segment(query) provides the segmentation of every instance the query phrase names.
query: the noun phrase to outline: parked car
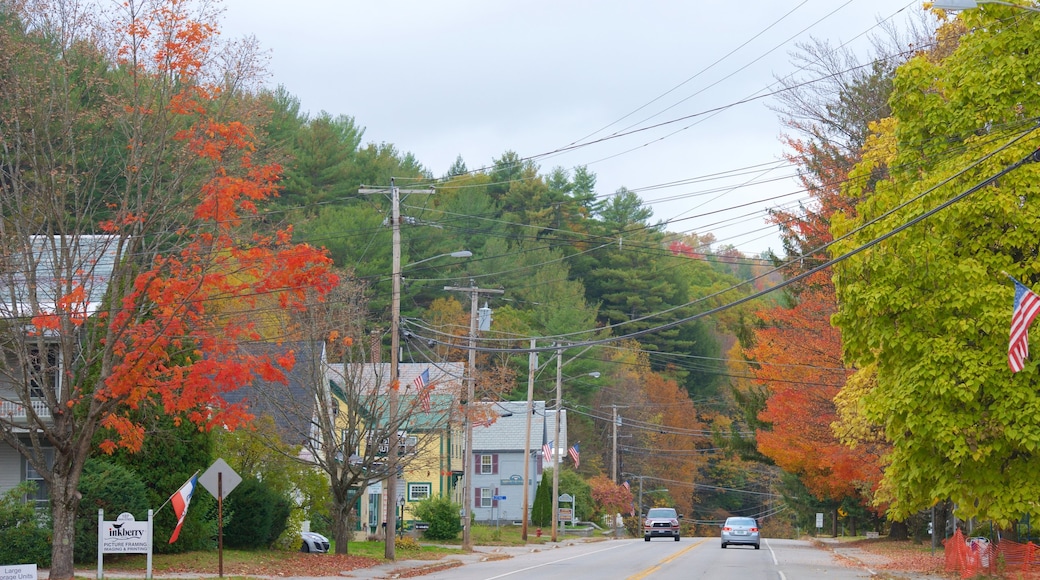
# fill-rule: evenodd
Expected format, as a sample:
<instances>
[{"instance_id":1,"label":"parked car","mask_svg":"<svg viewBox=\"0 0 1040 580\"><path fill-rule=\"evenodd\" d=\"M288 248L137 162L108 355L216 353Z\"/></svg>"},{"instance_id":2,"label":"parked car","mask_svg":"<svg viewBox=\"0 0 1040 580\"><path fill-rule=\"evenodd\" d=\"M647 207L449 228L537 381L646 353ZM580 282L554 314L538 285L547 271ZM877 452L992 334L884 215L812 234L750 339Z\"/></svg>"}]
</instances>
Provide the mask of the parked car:
<instances>
[{"instance_id":1,"label":"parked car","mask_svg":"<svg viewBox=\"0 0 1040 580\"><path fill-rule=\"evenodd\" d=\"M649 542L651 538L660 536L673 537L675 541L680 541L680 529L679 520L683 517L677 514L676 510L672 508L651 508L648 512L643 524L644 532L644 540Z\"/></svg>"},{"instance_id":2,"label":"parked car","mask_svg":"<svg viewBox=\"0 0 1040 580\"><path fill-rule=\"evenodd\" d=\"M312 532L301 532L301 536L302 542L301 551L307 553L327 553L330 548L330 542L326 537L320 534Z\"/></svg>"},{"instance_id":3,"label":"parked car","mask_svg":"<svg viewBox=\"0 0 1040 580\"><path fill-rule=\"evenodd\" d=\"M721 532L721 546L723 549L732 544L739 545L753 545L756 550L760 548L760 532L757 521L753 518L745 517L730 517L724 522Z\"/></svg>"}]
</instances>

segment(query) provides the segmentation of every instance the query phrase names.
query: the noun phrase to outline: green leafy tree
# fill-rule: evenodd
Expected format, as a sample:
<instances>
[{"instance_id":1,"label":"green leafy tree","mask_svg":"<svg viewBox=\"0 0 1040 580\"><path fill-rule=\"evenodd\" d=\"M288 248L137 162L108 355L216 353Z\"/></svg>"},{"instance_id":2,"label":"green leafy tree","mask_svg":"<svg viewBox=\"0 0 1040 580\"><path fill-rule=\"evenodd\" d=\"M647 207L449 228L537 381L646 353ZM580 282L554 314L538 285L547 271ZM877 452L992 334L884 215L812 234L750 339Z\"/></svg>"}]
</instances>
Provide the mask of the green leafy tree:
<instances>
[{"instance_id":1,"label":"green leafy tree","mask_svg":"<svg viewBox=\"0 0 1040 580\"><path fill-rule=\"evenodd\" d=\"M864 195L863 187L885 167L889 172L857 206L855 214L832 218L834 237L850 236L834 249L836 256L866 243L983 181L987 187L835 267L839 311L833 319L842 331L846 361L862 369L876 364L876 385L862 396L864 416L882 427L893 447L877 498L890 504L889 516L901 520L941 499L953 501L961 518L976 517L1007 525L1024 514L1040 518L1040 429L1037 360L1028 361L1024 372L1011 373L1007 362L1008 334L1013 288L1001 272L1005 270L1035 289L1040 281L1040 263L1036 259L1036 240L1040 238L1040 166L1024 165L991 182L986 179L1035 151L1036 138L1017 140L1034 129L1040 96L1031 80L1040 63L1034 42L1040 22L1011 7L963 11L959 17L970 32L958 38L952 24L939 30L940 46L957 46L950 54L921 54L899 68L894 81L893 118L879 123L861 162L850 175L849 196Z\"/></svg>"}]
</instances>

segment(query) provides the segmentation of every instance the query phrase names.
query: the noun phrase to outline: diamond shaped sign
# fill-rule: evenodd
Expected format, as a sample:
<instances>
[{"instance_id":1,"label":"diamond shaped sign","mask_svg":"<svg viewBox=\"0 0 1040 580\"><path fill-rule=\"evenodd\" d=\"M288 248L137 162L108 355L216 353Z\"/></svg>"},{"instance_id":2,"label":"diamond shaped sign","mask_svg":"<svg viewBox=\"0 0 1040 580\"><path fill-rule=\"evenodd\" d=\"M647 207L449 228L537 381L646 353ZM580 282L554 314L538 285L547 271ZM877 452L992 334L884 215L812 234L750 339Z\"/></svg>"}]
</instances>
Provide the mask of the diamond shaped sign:
<instances>
[{"instance_id":1,"label":"diamond shaped sign","mask_svg":"<svg viewBox=\"0 0 1040 580\"><path fill-rule=\"evenodd\" d=\"M233 470L222 458L218 458L198 479L199 483L217 499L221 500L225 497L242 481L242 477ZM218 475L220 485L218 490Z\"/></svg>"}]
</instances>

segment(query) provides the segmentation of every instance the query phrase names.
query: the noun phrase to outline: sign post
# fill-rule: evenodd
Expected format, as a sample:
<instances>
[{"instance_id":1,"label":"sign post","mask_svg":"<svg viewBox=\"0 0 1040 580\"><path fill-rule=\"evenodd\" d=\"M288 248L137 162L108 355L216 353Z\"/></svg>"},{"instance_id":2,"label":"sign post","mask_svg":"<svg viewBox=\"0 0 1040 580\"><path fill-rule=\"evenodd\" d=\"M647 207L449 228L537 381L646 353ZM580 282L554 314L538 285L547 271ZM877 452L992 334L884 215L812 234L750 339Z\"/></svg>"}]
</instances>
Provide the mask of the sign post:
<instances>
[{"instance_id":1,"label":"sign post","mask_svg":"<svg viewBox=\"0 0 1040 580\"><path fill-rule=\"evenodd\" d=\"M218 500L218 575L223 577L222 506L224 496L232 491L242 480L241 476L230 467L222 458L218 458L197 480Z\"/></svg>"},{"instance_id":2,"label":"sign post","mask_svg":"<svg viewBox=\"0 0 1040 580\"><path fill-rule=\"evenodd\" d=\"M494 517L496 522L496 532L498 532L499 528L500 513L499 508L496 507L495 509L497 512ZM498 501L505 501L508 497L505 495L493 495L493 501L497 502Z\"/></svg>"},{"instance_id":3,"label":"sign post","mask_svg":"<svg viewBox=\"0 0 1040 580\"><path fill-rule=\"evenodd\" d=\"M818 534L822 533L822 529L824 524L824 514L819 512L816 515L816 525Z\"/></svg>"}]
</instances>

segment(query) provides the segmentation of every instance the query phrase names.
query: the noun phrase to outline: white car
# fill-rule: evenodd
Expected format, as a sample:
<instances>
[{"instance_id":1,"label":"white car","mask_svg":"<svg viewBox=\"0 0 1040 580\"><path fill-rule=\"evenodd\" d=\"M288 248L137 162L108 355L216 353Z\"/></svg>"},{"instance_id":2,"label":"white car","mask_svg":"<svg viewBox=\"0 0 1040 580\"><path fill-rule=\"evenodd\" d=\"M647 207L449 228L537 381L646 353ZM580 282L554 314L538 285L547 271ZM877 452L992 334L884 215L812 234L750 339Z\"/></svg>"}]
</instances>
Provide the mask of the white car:
<instances>
[{"instance_id":1,"label":"white car","mask_svg":"<svg viewBox=\"0 0 1040 580\"><path fill-rule=\"evenodd\" d=\"M330 546L330 542L326 537L320 534L312 532L301 532L302 544L301 551L307 553L328 553Z\"/></svg>"}]
</instances>

